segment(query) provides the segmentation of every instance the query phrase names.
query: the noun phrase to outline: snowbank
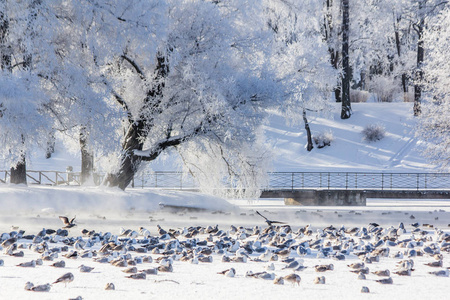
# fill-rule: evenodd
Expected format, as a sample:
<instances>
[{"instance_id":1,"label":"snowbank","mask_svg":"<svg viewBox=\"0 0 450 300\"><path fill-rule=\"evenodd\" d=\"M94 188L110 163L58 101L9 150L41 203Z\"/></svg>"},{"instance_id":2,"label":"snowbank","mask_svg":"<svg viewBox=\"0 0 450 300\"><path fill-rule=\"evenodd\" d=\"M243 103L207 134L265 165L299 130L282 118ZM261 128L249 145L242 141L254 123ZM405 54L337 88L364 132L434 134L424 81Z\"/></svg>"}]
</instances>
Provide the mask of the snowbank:
<instances>
[{"instance_id":1,"label":"snowbank","mask_svg":"<svg viewBox=\"0 0 450 300\"><path fill-rule=\"evenodd\" d=\"M16 186L0 185L0 207L2 207L0 214L45 212L52 213L79 212L102 213L125 212L129 211L138 212L148 212L160 210L162 208L162 204L167 208L175 207L215 211L231 211L235 209L235 206L221 198L194 192L163 191L143 189L131 189L124 191L119 189L100 187L77 187L21 186Z\"/></svg>"}]
</instances>

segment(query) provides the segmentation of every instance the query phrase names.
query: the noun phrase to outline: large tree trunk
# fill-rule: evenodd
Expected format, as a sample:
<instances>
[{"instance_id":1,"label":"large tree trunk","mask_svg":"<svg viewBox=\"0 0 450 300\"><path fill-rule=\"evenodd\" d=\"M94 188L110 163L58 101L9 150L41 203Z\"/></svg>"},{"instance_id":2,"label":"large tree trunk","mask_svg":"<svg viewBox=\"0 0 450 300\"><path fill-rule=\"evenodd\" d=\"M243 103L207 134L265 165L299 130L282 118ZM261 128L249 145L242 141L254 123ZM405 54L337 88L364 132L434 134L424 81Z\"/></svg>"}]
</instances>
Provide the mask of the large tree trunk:
<instances>
[{"instance_id":1,"label":"large tree trunk","mask_svg":"<svg viewBox=\"0 0 450 300\"><path fill-rule=\"evenodd\" d=\"M147 128L152 126L152 120L145 115L141 115L137 121L133 119L125 102L121 100L119 101L129 114L129 127L125 136L125 140L122 146L121 162L119 171L113 174L107 174L104 184L113 187L118 187L123 190L133 181L135 175L138 170L143 158L140 156L135 155L135 151L139 151L143 149L144 140L147 136ZM153 113L157 113L161 108L159 107L164 87L164 79L167 75L169 71L168 65L165 57L163 53L158 53L156 60L157 60L155 80L159 83L148 91L142 111L150 109ZM135 62L124 55L123 59L131 64L135 71L143 76L145 76ZM162 150L157 150L153 156L144 158L147 161L153 161Z\"/></svg>"},{"instance_id":2,"label":"large tree trunk","mask_svg":"<svg viewBox=\"0 0 450 300\"><path fill-rule=\"evenodd\" d=\"M108 174L105 180L105 184L109 186L115 187L116 186L123 190L131 183L142 161L141 157L134 155L134 150L143 150L143 144L139 138L141 133L143 135L143 126L142 122L136 122L131 125L126 135L124 144L123 145L123 152L121 156L121 163L120 168L118 172L113 174Z\"/></svg>"},{"instance_id":3,"label":"large tree trunk","mask_svg":"<svg viewBox=\"0 0 450 300\"><path fill-rule=\"evenodd\" d=\"M343 37L342 50L343 61L342 59L343 66L342 87L342 102L341 119L346 119L350 118L351 114L350 92L350 88L351 72L349 61L349 22L350 24L349 15L349 0L342 0L343 15L342 34Z\"/></svg>"}]
</instances>

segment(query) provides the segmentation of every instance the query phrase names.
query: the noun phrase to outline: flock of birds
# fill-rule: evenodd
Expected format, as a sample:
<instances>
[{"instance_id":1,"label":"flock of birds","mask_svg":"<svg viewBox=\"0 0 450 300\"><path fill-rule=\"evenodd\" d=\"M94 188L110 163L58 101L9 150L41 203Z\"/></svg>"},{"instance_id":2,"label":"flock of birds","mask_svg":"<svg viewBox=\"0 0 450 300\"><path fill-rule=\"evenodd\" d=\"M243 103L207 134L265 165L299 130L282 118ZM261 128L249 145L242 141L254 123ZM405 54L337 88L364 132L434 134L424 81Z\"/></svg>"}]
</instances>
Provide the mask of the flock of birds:
<instances>
[{"instance_id":1,"label":"flock of birds","mask_svg":"<svg viewBox=\"0 0 450 300\"><path fill-rule=\"evenodd\" d=\"M157 224L157 233L153 234L142 226L137 230L123 229L116 235L109 232L101 233L93 230L83 229L80 236L69 236L70 230L76 226L75 218L60 217L64 225L59 230L45 229L34 235L26 235L24 231L14 227L12 232L1 234L0 241L4 255L16 257L24 257L24 251L31 251L38 254L37 259L17 264L18 268L33 268L47 260L53 268L65 268L65 260L85 258L91 259L92 264L80 264L79 269L80 273L89 273L95 268L94 263L102 263L121 268L125 276L131 280L144 280L149 275L156 275L160 272L174 272L174 262L187 262L192 264L210 263L218 259L223 263L246 263L250 261L264 264L264 271L257 272L247 271L245 277L267 280L281 286L286 283L301 285L301 272L307 268L313 268L317 275L314 280L313 284L326 284L325 273L334 271L334 263L304 266L305 258L327 258L338 261L347 260L351 261L346 265L349 272L355 273L358 280L366 280L369 274L378 277L375 281L381 284L392 284L395 276L411 276L415 270L415 257L427 258L426 266L430 276L448 277L450 267L444 267L444 254L450 253L450 234L427 224L412 223L408 230L402 222L396 227L383 228L379 224L371 223L366 227L330 227L314 230L309 225L294 231L291 226L283 222L270 220L256 210L256 213L264 219L268 226L264 228L259 226L251 228L237 227L232 225L226 230L219 229L218 225L204 227L196 226L180 229L164 229ZM54 284L69 284L77 277L71 271L49 283L35 286L32 282L25 282L25 290L33 292L49 292ZM396 265L389 269L370 271L370 266L387 257L395 259ZM217 272L218 276L236 277L236 268L231 267ZM274 262L282 262L284 276L277 276ZM112 282L103 287L107 290L114 290L116 286ZM370 292L367 286L362 286L361 293ZM153 267L144 267L147 263L158 264ZM0 258L0 265L4 265L4 261Z\"/></svg>"}]
</instances>

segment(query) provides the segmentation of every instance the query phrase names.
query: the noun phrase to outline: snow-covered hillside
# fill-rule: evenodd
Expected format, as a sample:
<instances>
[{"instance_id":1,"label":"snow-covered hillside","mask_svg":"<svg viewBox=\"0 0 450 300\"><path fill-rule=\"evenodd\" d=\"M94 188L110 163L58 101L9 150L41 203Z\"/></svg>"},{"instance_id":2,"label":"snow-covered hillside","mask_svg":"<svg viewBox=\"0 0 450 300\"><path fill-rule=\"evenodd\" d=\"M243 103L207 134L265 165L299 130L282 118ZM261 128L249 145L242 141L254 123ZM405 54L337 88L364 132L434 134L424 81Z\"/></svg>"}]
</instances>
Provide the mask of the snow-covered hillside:
<instances>
[{"instance_id":1,"label":"snow-covered hillside","mask_svg":"<svg viewBox=\"0 0 450 300\"><path fill-rule=\"evenodd\" d=\"M340 119L340 107L337 103L332 116L327 118L323 117L311 119L310 124L313 135L322 132L331 132L334 139L330 147L325 147L321 149L315 148L309 153L306 149L306 133L302 124L295 128L285 127L285 120L280 116L274 114L266 130L274 146L274 170L279 171L356 171L363 172L367 171L380 172L431 172L436 171L436 166L428 164L420 152L420 144L414 136L414 126L415 120L412 114L412 103L383 103L352 103L353 114L351 118L346 120ZM374 142L368 142L363 139L362 130L369 124L378 124L384 127L386 132L385 136L382 140Z\"/></svg>"}]
</instances>

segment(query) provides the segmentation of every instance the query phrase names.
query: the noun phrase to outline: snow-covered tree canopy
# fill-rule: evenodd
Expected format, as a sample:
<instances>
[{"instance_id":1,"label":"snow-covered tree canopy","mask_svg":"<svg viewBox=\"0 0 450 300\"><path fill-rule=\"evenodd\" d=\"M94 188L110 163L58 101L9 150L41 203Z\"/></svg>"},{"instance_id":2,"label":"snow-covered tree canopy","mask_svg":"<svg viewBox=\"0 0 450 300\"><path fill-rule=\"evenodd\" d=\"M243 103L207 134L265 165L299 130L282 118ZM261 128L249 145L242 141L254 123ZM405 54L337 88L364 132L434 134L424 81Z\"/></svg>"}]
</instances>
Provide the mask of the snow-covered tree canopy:
<instances>
[{"instance_id":1,"label":"snow-covered tree canopy","mask_svg":"<svg viewBox=\"0 0 450 300\"><path fill-rule=\"evenodd\" d=\"M417 136L426 140L428 147L425 152L428 157L434 162L439 164L445 170L449 170L450 166L450 54L448 50L450 49L450 7L447 6L438 16L430 20L430 25L426 31L424 39L426 45L430 45L426 54L427 59L424 69L424 80L423 84L426 88L425 102L422 108L422 113L418 122L418 127Z\"/></svg>"},{"instance_id":2,"label":"snow-covered tree canopy","mask_svg":"<svg viewBox=\"0 0 450 300\"><path fill-rule=\"evenodd\" d=\"M279 109L292 121L306 120L306 112L325 111L342 70L341 62L342 34L342 6L340 1L246 0L215 1L203 0L58 0L52 1L30 0L0 0L0 50L1 54L0 103L0 155L9 167L25 161L25 155L40 146L44 147L52 132L60 132L68 149L109 158L110 164L102 167L109 172L105 184L126 188L144 161L152 161L169 148L178 151L185 168L207 187L222 188L227 181L250 195L257 190L266 172L270 153L267 149L261 128L268 110ZM438 74L442 48L437 49L442 41L432 37L434 32L445 33L445 13L435 20L433 16L449 4L436 0L407 0L394 3L382 0L348 1L350 16L349 32L350 64L355 88L364 88L362 75L368 71L372 77L379 76L400 86L400 78L405 89L408 84L407 79L419 68L415 54L417 44L429 46L431 59L425 72L425 83L438 101L441 110L448 91ZM429 27L429 38L412 37L411 31L422 27L424 19L439 27Z\"/></svg>"}]
</instances>

